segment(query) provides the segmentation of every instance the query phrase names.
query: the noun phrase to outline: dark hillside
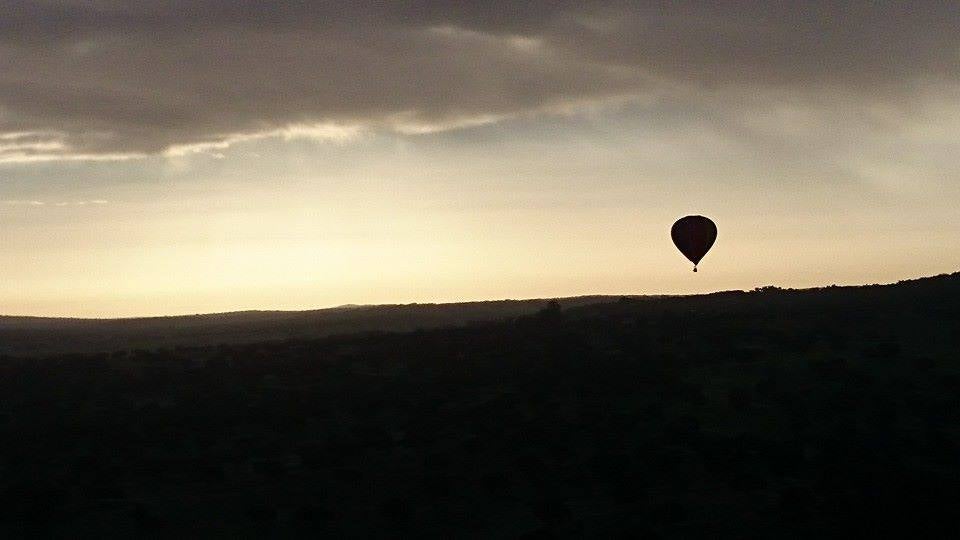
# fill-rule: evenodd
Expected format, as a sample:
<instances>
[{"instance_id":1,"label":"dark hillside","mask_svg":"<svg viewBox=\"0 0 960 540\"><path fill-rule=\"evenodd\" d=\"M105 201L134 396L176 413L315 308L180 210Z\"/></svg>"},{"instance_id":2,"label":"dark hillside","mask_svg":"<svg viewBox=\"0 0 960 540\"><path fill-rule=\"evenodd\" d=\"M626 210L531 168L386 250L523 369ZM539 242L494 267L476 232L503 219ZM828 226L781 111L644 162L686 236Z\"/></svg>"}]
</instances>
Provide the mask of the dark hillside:
<instances>
[{"instance_id":1,"label":"dark hillside","mask_svg":"<svg viewBox=\"0 0 960 540\"><path fill-rule=\"evenodd\" d=\"M353 306L303 311L249 311L180 316L109 319L56 318L0 316L0 354L31 356L58 354L106 352L123 349L154 349L168 347L247 343L289 339L307 339L370 331L410 331L422 328L456 326L531 314L542 308L547 300L533 299L454 303ZM609 297L587 296L562 299L561 304L567 307L610 301Z\"/></svg>"},{"instance_id":2,"label":"dark hillside","mask_svg":"<svg viewBox=\"0 0 960 540\"><path fill-rule=\"evenodd\" d=\"M236 537L724 538L857 536L955 537L960 531L954 515L960 495L960 274L883 286L718 293L699 297L630 299L566 308L552 304L532 315L465 327L249 344L23 359L5 357L0 364L0 421L4 536L63 537L213 535Z\"/></svg>"}]
</instances>

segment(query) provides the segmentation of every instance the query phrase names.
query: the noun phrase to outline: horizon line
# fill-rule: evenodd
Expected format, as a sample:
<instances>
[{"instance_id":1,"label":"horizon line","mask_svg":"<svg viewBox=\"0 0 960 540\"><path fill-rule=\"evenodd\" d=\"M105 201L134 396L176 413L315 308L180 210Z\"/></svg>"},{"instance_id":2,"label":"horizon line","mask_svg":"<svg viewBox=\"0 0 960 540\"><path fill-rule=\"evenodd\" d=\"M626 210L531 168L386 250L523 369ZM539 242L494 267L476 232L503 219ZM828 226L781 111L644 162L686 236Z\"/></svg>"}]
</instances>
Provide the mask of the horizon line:
<instances>
[{"instance_id":1,"label":"horizon line","mask_svg":"<svg viewBox=\"0 0 960 540\"><path fill-rule=\"evenodd\" d=\"M322 307L298 309L274 309L254 308L223 311L184 313L164 315L137 315L114 317L92 317L61 315L12 315L0 314L0 320L23 319L69 320L76 321L132 321L136 320L209 317L259 313L292 314L351 309L427 306L445 306L505 302L563 301L590 298L638 298L699 297L727 293L745 293L770 287L785 291L813 291L828 288L850 288L888 286L914 281L954 276L960 274L960 270L902 279L883 283L833 284L795 288L776 285L764 285L748 289L725 289L700 293L669 293L629 294L603 293L566 296L550 296L519 298L474 299L454 301L358 304L349 303Z\"/></svg>"}]
</instances>

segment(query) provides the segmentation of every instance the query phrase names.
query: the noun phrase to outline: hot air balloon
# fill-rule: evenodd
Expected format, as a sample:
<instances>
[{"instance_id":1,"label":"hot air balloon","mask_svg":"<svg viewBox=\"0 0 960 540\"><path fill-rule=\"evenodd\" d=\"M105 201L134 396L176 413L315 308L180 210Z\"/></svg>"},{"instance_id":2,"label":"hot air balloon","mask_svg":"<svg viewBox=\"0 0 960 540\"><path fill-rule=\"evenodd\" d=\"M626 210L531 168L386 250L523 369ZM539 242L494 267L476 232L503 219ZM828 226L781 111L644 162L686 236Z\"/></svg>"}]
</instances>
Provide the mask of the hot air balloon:
<instances>
[{"instance_id":1,"label":"hot air balloon","mask_svg":"<svg viewBox=\"0 0 960 540\"><path fill-rule=\"evenodd\" d=\"M717 238L717 228L714 222L706 217L698 215L684 216L674 223L671 229L671 236L674 243L681 253L695 265L693 271L697 273L697 265L711 248Z\"/></svg>"}]
</instances>

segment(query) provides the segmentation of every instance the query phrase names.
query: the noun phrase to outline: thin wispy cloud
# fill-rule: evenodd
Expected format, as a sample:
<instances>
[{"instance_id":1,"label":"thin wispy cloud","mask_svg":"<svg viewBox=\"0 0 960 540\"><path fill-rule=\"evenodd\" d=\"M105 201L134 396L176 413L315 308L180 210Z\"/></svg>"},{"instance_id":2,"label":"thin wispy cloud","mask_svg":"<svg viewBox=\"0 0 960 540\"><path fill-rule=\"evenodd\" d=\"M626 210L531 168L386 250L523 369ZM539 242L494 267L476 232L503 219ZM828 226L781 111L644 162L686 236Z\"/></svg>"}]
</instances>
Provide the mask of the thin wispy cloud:
<instances>
[{"instance_id":1,"label":"thin wispy cloud","mask_svg":"<svg viewBox=\"0 0 960 540\"><path fill-rule=\"evenodd\" d=\"M321 141L346 142L358 138L364 129L356 124L352 126L332 124L328 124L300 125L291 125L283 128L249 133L237 133L215 137L208 141L169 146L162 154L168 157L181 157L193 154L205 153L218 157L223 157L217 152L224 150L237 143L248 142L265 139L278 138L287 140L300 139L309 139Z\"/></svg>"},{"instance_id":2,"label":"thin wispy cloud","mask_svg":"<svg viewBox=\"0 0 960 540\"><path fill-rule=\"evenodd\" d=\"M109 204L109 201L102 199L81 200L73 201L52 201L30 200L19 200L14 199L10 200L3 200L2 203L8 206L25 206L40 207L44 206L63 207L72 206L105 205Z\"/></svg>"},{"instance_id":3,"label":"thin wispy cloud","mask_svg":"<svg viewBox=\"0 0 960 540\"><path fill-rule=\"evenodd\" d=\"M47 204L43 201L29 200L4 200L3 204L10 206L43 206Z\"/></svg>"},{"instance_id":4,"label":"thin wispy cloud","mask_svg":"<svg viewBox=\"0 0 960 540\"><path fill-rule=\"evenodd\" d=\"M23 131L0 133L0 164L23 164L62 161L71 161L78 162L89 161L93 162L120 161L145 157L145 153L129 152L107 152L103 151L85 152L79 152L70 144L71 134L63 131Z\"/></svg>"}]
</instances>

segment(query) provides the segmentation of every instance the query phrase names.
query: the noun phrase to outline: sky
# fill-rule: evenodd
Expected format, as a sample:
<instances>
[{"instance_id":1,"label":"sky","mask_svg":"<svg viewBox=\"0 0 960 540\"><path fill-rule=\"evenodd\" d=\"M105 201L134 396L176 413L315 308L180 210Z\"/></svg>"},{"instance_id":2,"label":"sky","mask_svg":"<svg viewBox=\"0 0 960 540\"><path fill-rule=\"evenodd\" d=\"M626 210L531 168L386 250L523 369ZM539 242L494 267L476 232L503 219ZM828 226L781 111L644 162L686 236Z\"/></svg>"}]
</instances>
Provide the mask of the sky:
<instances>
[{"instance_id":1,"label":"sky","mask_svg":"<svg viewBox=\"0 0 960 540\"><path fill-rule=\"evenodd\" d=\"M606 294L676 294L774 285L791 287L887 282L960 270L960 4L948 2L707 2L413 0L406 2L270 2L247 0L0 0L0 251L0 314L103 317L182 314L250 309L306 309L348 304L435 302ZM687 214L709 215L719 226L718 240L696 273L669 241L672 222Z\"/></svg>"}]
</instances>

